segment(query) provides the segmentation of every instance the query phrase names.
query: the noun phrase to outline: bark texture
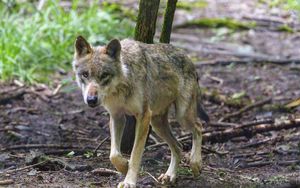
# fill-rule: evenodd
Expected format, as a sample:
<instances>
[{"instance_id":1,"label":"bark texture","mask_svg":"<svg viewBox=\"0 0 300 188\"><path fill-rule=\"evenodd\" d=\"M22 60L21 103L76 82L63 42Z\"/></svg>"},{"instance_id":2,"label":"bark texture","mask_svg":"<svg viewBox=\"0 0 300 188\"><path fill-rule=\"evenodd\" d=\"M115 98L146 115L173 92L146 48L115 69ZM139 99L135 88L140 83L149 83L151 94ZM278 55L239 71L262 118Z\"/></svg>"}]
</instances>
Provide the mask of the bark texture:
<instances>
[{"instance_id":1,"label":"bark texture","mask_svg":"<svg viewBox=\"0 0 300 188\"><path fill-rule=\"evenodd\" d=\"M168 0L166 9L165 10L163 26L160 38L160 42L163 43L170 43L170 39L172 28L173 21L176 8L177 0Z\"/></svg>"},{"instance_id":2,"label":"bark texture","mask_svg":"<svg viewBox=\"0 0 300 188\"><path fill-rule=\"evenodd\" d=\"M153 40L155 33L157 16L160 0L140 0L139 5L139 9L137 22L135 30L135 40L140 41L146 43L153 43Z\"/></svg>"}]
</instances>

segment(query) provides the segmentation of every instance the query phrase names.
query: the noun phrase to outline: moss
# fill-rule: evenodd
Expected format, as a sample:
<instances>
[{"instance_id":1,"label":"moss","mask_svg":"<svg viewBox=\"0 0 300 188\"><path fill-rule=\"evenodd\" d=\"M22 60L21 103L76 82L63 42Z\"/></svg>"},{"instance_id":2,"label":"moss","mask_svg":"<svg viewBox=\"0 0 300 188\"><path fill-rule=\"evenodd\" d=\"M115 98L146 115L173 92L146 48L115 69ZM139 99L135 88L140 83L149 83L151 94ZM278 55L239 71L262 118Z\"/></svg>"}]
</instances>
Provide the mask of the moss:
<instances>
[{"instance_id":1,"label":"moss","mask_svg":"<svg viewBox=\"0 0 300 188\"><path fill-rule=\"evenodd\" d=\"M192 176L193 174L191 169L186 167L179 167L177 170L178 175L187 176Z\"/></svg>"},{"instance_id":2,"label":"moss","mask_svg":"<svg viewBox=\"0 0 300 188\"><path fill-rule=\"evenodd\" d=\"M104 8L103 9L111 13L117 14L120 17L124 17L128 18L133 21L136 21L137 19L137 17L135 11L119 4L115 3L104 2L100 5Z\"/></svg>"},{"instance_id":3,"label":"moss","mask_svg":"<svg viewBox=\"0 0 300 188\"><path fill-rule=\"evenodd\" d=\"M289 108L284 105L280 104L271 104L273 105L268 105L264 108L267 110L275 112L290 113L292 112L292 109Z\"/></svg>"},{"instance_id":4,"label":"moss","mask_svg":"<svg viewBox=\"0 0 300 188\"><path fill-rule=\"evenodd\" d=\"M213 101L217 103L223 103L228 106L231 107L241 108L251 103L250 99L246 97L242 97L236 98L228 97L219 93L220 92L216 90L210 91L209 91L205 88L201 88L201 92L202 96L206 98L211 101Z\"/></svg>"},{"instance_id":5,"label":"moss","mask_svg":"<svg viewBox=\"0 0 300 188\"><path fill-rule=\"evenodd\" d=\"M281 25L283 26L279 26L277 30L280 31L285 32L294 33L293 27L292 29L290 26L286 25Z\"/></svg>"},{"instance_id":6,"label":"moss","mask_svg":"<svg viewBox=\"0 0 300 188\"><path fill-rule=\"evenodd\" d=\"M233 19L227 18L204 18L200 19L194 20L188 22L183 25L182 26L182 27L193 26L208 28L217 28L224 27L235 30L240 30L251 29L256 27L256 22L241 22Z\"/></svg>"},{"instance_id":7,"label":"moss","mask_svg":"<svg viewBox=\"0 0 300 188\"><path fill-rule=\"evenodd\" d=\"M250 100L248 99L242 98L244 99L234 99L228 98L230 99L227 99L224 103L229 106L236 107L243 107L249 104L250 104Z\"/></svg>"},{"instance_id":8,"label":"moss","mask_svg":"<svg viewBox=\"0 0 300 188\"><path fill-rule=\"evenodd\" d=\"M209 2L202 0L198 0L200 1L190 2L178 1L176 5L177 8L180 9L190 10L194 8L203 8L207 7L208 3Z\"/></svg>"}]
</instances>

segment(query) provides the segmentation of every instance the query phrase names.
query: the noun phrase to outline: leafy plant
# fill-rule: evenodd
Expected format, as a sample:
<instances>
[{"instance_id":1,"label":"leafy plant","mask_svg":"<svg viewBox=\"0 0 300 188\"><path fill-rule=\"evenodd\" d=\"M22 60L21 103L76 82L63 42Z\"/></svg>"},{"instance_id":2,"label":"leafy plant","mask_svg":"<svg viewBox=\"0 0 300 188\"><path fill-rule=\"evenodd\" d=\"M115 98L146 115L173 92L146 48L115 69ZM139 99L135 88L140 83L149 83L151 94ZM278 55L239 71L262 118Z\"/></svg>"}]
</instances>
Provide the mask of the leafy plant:
<instances>
[{"instance_id":1,"label":"leafy plant","mask_svg":"<svg viewBox=\"0 0 300 188\"><path fill-rule=\"evenodd\" d=\"M84 8L78 7L78 1L73 1L72 7L67 11L57 3L59 2L53 0L46 3L42 11L38 11L33 4L27 3L22 3L22 6L17 4L7 6L5 2L0 3L0 14L1 18L0 23L0 80L8 80L13 78L17 78L23 81L31 83L42 82L49 82L54 74L60 69L67 70L71 68L71 63L73 51L73 44L76 36L81 35L86 37L95 44L103 44L112 38L121 38L133 36L133 23L126 19L121 20L110 14L104 9L99 9L99 6L95 3L88 7Z\"/></svg>"},{"instance_id":2,"label":"leafy plant","mask_svg":"<svg viewBox=\"0 0 300 188\"><path fill-rule=\"evenodd\" d=\"M86 151L84 154L84 155L86 158L90 158L94 156L94 153L90 151Z\"/></svg>"}]
</instances>

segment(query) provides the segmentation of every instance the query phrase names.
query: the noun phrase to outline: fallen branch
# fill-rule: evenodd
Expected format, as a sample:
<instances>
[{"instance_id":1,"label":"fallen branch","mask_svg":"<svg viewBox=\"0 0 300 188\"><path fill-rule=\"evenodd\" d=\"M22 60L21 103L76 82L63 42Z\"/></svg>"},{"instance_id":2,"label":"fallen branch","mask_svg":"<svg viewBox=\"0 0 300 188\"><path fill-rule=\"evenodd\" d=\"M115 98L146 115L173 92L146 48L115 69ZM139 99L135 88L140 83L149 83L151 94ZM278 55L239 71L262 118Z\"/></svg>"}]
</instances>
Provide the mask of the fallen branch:
<instances>
[{"instance_id":1,"label":"fallen branch","mask_svg":"<svg viewBox=\"0 0 300 188\"><path fill-rule=\"evenodd\" d=\"M9 174L14 173L20 171L21 171L35 167L46 163L48 162L48 160L44 160L44 161L31 165L30 165L23 167L11 170L3 171L5 172L0 172L0 174Z\"/></svg>"},{"instance_id":2,"label":"fallen branch","mask_svg":"<svg viewBox=\"0 0 300 188\"><path fill-rule=\"evenodd\" d=\"M279 65L298 64L300 64L300 59L275 59L263 58L259 59L253 58L244 58L246 59L241 59L235 60L237 59L227 60L220 60L210 61L196 62L195 65L196 68L201 68L204 66L226 66L232 64L245 64L252 63L250 64L257 63L269 63Z\"/></svg>"},{"instance_id":3,"label":"fallen branch","mask_svg":"<svg viewBox=\"0 0 300 188\"><path fill-rule=\"evenodd\" d=\"M202 146L202 149L205 150L210 153L214 153L221 156L224 155L228 154L230 152L226 151L219 151L209 148L205 146Z\"/></svg>"},{"instance_id":4,"label":"fallen branch","mask_svg":"<svg viewBox=\"0 0 300 188\"><path fill-rule=\"evenodd\" d=\"M218 127L228 128L229 127L236 127L240 125L235 123L224 122L218 121L220 122L209 122L208 124L209 126Z\"/></svg>"},{"instance_id":5,"label":"fallen branch","mask_svg":"<svg viewBox=\"0 0 300 188\"><path fill-rule=\"evenodd\" d=\"M20 86L22 87L17 87L9 90L3 91L0 94L0 104L6 104L10 102L12 100L18 99L22 97L23 95L28 94L34 95L41 99L41 100L45 102L49 102L50 100L47 96L42 93L39 92L33 88L27 88L24 86ZM57 92L61 88L57 88L57 91L54 91ZM54 93L56 94L58 93Z\"/></svg>"},{"instance_id":6,"label":"fallen branch","mask_svg":"<svg viewBox=\"0 0 300 188\"><path fill-rule=\"evenodd\" d=\"M251 147L255 147L265 144L269 142L274 142L278 141L282 139L282 137L276 137L272 138L268 138L258 141L246 144L246 145L239 146L232 149L230 150L237 150L246 148Z\"/></svg>"},{"instance_id":7,"label":"fallen branch","mask_svg":"<svg viewBox=\"0 0 300 188\"><path fill-rule=\"evenodd\" d=\"M25 87L18 87L20 88L15 88L8 91L1 92L0 95L0 104L6 104L10 102L11 100L15 99L20 98L26 93L26 89L23 88Z\"/></svg>"},{"instance_id":8,"label":"fallen branch","mask_svg":"<svg viewBox=\"0 0 300 188\"><path fill-rule=\"evenodd\" d=\"M223 104L230 107L239 108L246 106L245 102L243 101L238 102L240 103L232 102L229 97L226 96L221 94L217 91L210 92L206 90L204 90L201 92L201 96L205 99L211 102L219 105L223 105Z\"/></svg>"},{"instance_id":9,"label":"fallen branch","mask_svg":"<svg viewBox=\"0 0 300 188\"><path fill-rule=\"evenodd\" d=\"M1 186L13 184L15 182L11 179L6 179L8 180L1 180L0 183Z\"/></svg>"},{"instance_id":10,"label":"fallen branch","mask_svg":"<svg viewBox=\"0 0 300 188\"><path fill-rule=\"evenodd\" d=\"M42 149L40 148L49 149L82 149L83 147L75 146L62 145L52 144L29 144L25 145L18 145L10 146L5 148L1 148L0 151L3 152L13 150L20 150L25 149L23 150L34 149ZM85 146L84 145L84 149L93 149L95 148Z\"/></svg>"},{"instance_id":11,"label":"fallen branch","mask_svg":"<svg viewBox=\"0 0 300 188\"><path fill-rule=\"evenodd\" d=\"M284 129L289 129L293 128L300 127L300 118L295 118L297 119L283 120L278 120L273 123L267 124L264 123L260 124L250 127L242 127L244 126L229 128L222 131L219 131L204 133L202 137L203 143L207 142L216 143L222 143L227 141L235 137L245 136L250 137L254 136L256 134L271 131L276 131ZM147 150L162 146L167 144L164 142L160 143L147 146L146 149ZM181 142L191 139L191 134L188 134L178 139L177 140Z\"/></svg>"},{"instance_id":12,"label":"fallen branch","mask_svg":"<svg viewBox=\"0 0 300 188\"><path fill-rule=\"evenodd\" d=\"M245 112L257 107L260 107L264 105L272 102L272 98L267 98L267 99L253 103L253 104L246 106L238 111L227 115L223 117L219 120L221 122L225 120L227 120L231 118L236 117L240 115Z\"/></svg>"},{"instance_id":13,"label":"fallen branch","mask_svg":"<svg viewBox=\"0 0 300 188\"><path fill-rule=\"evenodd\" d=\"M300 160L291 160L289 161L278 161L280 162L272 161L268 161L256 162L248 163L244 165L240 166L243 168L257 167L268 166L266 165L270 165L274 164L272 165L286 166L300 164Z\"/></svg>"},{"instance_id":14,"label":"fallen branch","mask_svg":"<svg viewBox=\"0 0 300 188\"><path fill-rule=\"evenodd\" d=\"M261 119L263 120L258 120L244 123L236 127L237 128L245 128L261 124L270 124L274 123L274 120L272 119Z\"/></svg>"},{"instance_id":15,"label":"fallen branch","mask_svg":"<svg viewBox=\"0 0 300 188\"><path fill-rule=\"evenodd\" d=\"M235 137L245 136L247 137L251 137L255 135L256 134L271 131L276 131L284 129L289 129L297 127L300 127L300 118L296 119L286 120L279 120L272 124L260 124L255 126L244 128L245 127L239 128L230 128L223 131L218 131L210 133L203 134L203 142L208 142L208 141L213 143L218 142L222 143L227 141Z\"/></svg>"},{"instance_id":16,"label":"fallen branch","mask_svg":"<svg viewBox=\"0 0 300 188\"><path fill-rule=\"evenodd\" d=\"M92 173L102 176L107 176L116 175L120 175L121 173L117 171L104 168L96 168L98 169L94 169L92 172Z\"/></svg>"}]
</instances>

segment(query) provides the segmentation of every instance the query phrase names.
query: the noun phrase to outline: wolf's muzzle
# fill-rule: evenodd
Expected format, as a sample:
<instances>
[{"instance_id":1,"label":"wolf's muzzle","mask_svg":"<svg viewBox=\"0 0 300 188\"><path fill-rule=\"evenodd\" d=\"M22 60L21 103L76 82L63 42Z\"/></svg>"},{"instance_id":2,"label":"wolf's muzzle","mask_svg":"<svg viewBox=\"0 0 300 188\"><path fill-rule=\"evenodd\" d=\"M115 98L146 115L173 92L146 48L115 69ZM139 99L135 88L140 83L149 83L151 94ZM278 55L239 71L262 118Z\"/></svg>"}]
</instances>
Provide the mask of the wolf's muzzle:
<instances>
[{"instance_id":1,"label":"wolf's muzzle","mask_svg":"<svg viewBox=\"0 0 300 188\"><path fill-rule=\"evenodd\" d=\"M98 102L98 97L96 96L87 96L87 102L90 107L94 107L97 106Z\"/></svg>"}]
</instances>

